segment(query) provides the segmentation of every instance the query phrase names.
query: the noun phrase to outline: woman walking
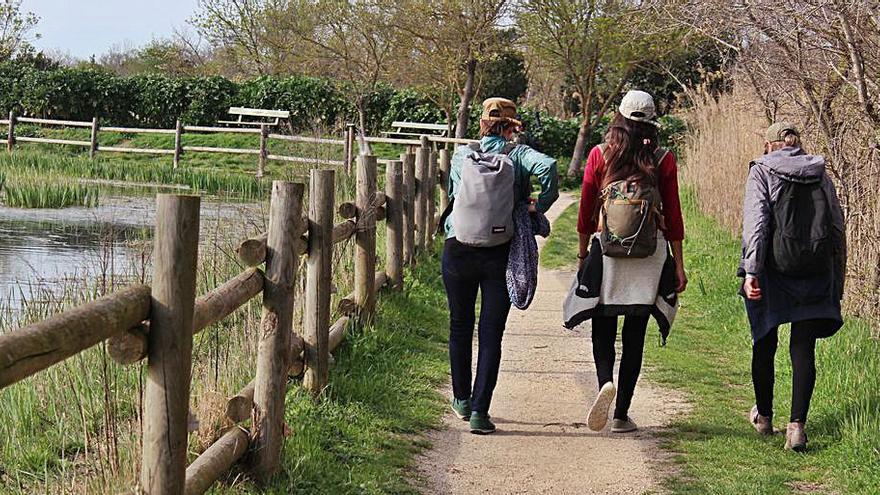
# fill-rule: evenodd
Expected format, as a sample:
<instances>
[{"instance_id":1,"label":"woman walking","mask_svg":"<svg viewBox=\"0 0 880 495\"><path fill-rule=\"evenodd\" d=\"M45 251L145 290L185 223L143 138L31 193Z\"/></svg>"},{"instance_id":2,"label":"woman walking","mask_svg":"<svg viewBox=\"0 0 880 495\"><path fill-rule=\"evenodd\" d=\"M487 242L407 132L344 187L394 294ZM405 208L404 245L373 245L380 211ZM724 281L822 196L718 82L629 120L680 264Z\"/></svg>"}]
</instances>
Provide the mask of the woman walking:
<instances>
[{"instance_id":1,"label":"woman walking","mask_svg":"<svg viewBox=\"0 0 880 495\"><path fill-rule=\"evenodd\" d=\"M452 409L459 418L470 422L470 432L478 434L491 434L496 430L488 414L500 366L502 338L511 304L506 275L513 229L513 213L515 204L529 201L532 177L536 177L542 190L532 208L545 213L558 197L556 160L523 145L516 145L511 142L521 123L516 117L516 106L512 101L501 98L490 98L483 102L479 144L458 147L453 156L449 178L450 208L444 214L443 222L446 232L442 261L442 272L450 314L449 350L453 391ZM475 377L472 382L472 348L477 290L482 294L478 331L479 347Z\"/></svg>"},{"instance_id":2,"label":"woman walking","mask_svg":"<svg viewBox=\"0 0 880 495\"><path fill-rule=\"evenodd\" d=\"M786 431L785 449L805 451L807 442L805 425L816 378L815 353L816 340L834 335L843 324L840 305L843 293L846 261L846 247L843 215L833 183L825 172L824 157L808 154L803 150L798 130L792 124L781 122L771 126L766 132L765 155L751 162L745 193L743 223L743 254L738 273L744 279L742 289L752 334L752 374L756 403L750 413L751 424L763 435L773 435L773 395L778 326L791 322L790 352L793 375L790 419Z\"/></svg>"},{"instance_id":3,"label":"woman walking","mask_svg":"<svg viewBox=\"0 0 880 495\"><path fill-rule=\"evenodd\" d=\"M658 146L658 132L653 98L645 92L631 90L624 97L605 136L605 143L594 148L589 154L583 180L578 225L579 236L579 275L564 307L566 327L573 328L588 319L592 319L592 341L599 391L588 417L588 427L597 432L606 426L610 405L616 398L611 432L622 433L636 430L637 426L629 416L629 409L640 372L647 326L651 315L657 320L664 342L674 317L678 294L688 286L681 252L684 229L678 190L676 157ZM623 347L616 388L613 381L618 316L624 316L622 335Z\"/></svg>"}]
</instances>

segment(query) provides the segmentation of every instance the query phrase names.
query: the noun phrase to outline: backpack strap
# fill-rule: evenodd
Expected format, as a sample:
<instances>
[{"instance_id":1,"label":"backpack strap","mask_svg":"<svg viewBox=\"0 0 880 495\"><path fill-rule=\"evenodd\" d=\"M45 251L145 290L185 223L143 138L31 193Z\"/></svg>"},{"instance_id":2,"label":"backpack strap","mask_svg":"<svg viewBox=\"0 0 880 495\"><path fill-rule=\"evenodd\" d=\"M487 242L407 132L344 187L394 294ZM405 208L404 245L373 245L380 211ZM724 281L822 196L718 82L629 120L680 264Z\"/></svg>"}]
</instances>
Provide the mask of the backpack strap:
<instances>
[{"instance_id":1,"label":"backpack strap","mask_svg":"<svg viewBox=\"0 0 880 495\"><path fill-rule=\"evenodd\" d=\"M471 150L475 152L480 153L482 152L481 144L479 142L475 142L467 145Z\"/></svg>"},{"instance_id":2,"label":"backpack strap","mask_svg":"<svg viewBox=\"0 0 880 495\"><path fill-rule=\"evenodd\" d=\"M667 149L659 147L654 152L655 163L659 168L663 161L669 153Z\"/></svg>"}]
</instances>

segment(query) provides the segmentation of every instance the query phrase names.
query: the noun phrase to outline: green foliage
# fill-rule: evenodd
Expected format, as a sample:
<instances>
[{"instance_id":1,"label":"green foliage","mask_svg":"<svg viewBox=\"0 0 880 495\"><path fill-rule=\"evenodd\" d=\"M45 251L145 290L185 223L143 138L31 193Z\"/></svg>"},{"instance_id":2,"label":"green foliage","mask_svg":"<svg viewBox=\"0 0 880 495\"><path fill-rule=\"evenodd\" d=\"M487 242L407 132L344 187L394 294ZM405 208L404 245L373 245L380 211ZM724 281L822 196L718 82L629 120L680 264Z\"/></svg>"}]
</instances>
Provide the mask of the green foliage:
<instances>
[{"instance_id":1,"label":"green foliage","mask_svg":"<svg viewBox=\"0 0 880 495\"><path fill-rule=\"evenodd\" d=\"M295 130L311 130L316 128L333 126L346 113L347 107L343 96L330 80L303 76L293 76L281 78L268 76L263 76L247 81L240 85L238 103L244 106L262 108L283 109L291 112L291 123Z\"/></svg>"},{"instance_id":2,"label":"green foliage","mask_svg":"<svg viewBox=\"0 0 880 495\"><path fill-rule=\"evenodd\" d=\"M402 89L394 92L388 102L381 124L382 128L390 128L392 122L404 120L420 122L435 123L441 123L446 122L446 117L441 109L426 98L420 92L410 89Z\"/></svg>"},{"instance_id":3,"label":"green foliage","mask_svg":"<svg viewBox=\"0 0 880 495\"><path fill-rule=\"evenodd\" d=\"M480 100L491 97L502 97L518 102L526 93L528 89L528 75L526 69L525 59L520 52L508 50L496 55L484 63L482 71L482 81L477 99Z\"/></svg>"}]
</instances>

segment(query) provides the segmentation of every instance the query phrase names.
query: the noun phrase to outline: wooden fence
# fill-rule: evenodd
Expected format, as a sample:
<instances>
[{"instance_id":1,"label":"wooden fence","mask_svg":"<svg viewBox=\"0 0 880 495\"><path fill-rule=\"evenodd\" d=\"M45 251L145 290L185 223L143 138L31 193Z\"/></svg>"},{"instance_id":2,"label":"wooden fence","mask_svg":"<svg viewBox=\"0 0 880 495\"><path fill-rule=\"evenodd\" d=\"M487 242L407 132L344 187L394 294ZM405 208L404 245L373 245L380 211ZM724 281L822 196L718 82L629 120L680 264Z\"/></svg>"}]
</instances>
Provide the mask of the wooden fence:
<instances>
[{"instance_id":1,"label":"wooden fence","mask_svg":"<svg viewBox=\"0 0 880 495\"><path fill-rule=\"evenodd\" d=\"M279 470L284 426L284 401L288 376L304 372L302 386L317 396L328 383L329 354L340 345L350 324L368 322L374 315L377 292L383 287L402 290L404 265L414 263L417 253L428 249L435 228L436 164L426 149L417 156L407 153L385 166L385 191L377 191L378 162L374 156L358 156L355 202L334 205L335 170L310 170L308 205L303 205L304 183L273 181L267 233L242 241L237 250L240 261L250 268L206 294L195 297L200 200L199 196L158 194L154 242L154 272L151 286L135 285L0 336L0 390L106 340L110 356L119 363L130 364L147 359L139 490L148 494L202 494L249 451L247 467L255 480L266 481ZM226 415L234 425L187 467L187 418L190 406L192 335L223 319L262 292L263 308L255 378L227 402ZM338 304L342 317L330 323L333 244L355 238L355 290ZM295 285L299 276L305 276L304 324L300 332L293 332ZM387 229L385 270L377 272L376 231L381 220ZM306 254L305 275L299 273L300 258ZM343 219L334 224L334 211Z\"/></svg>"},{"instance_id":2,"label":"wooden fence","mask_svg":"<svg viewBox=\"0 0 880 495\"><path fill-rule=\"evenodd\" d=\"M89 158L93 159L98 152L108 152L165 155L173 155L173 166L177 168L183 155L187 153L219 153L252 155L257 156L256 177L263 177L268 160L345 167L347 172L354 163L356 140L355 127L347 124L343 139L332 139L269 133L269 125L262 125L258 128L242 128L183 125L178 119L174 129L138 128L111 126L101 126L97 118L93 118L91 122L21 117L10 112L8 119L0 120L0 125L8 126L6 143L8 152L13 152L16 142L80 146L89 149ZM259 148L231 148L182 145L184 133L231 133L260 135ZM270 140L340 146L344 147L344 159L340 161L269 153ZM141 148L99 145L99 136L101 132L137 134L157 134L174 135L174 148ZM24 123L70 127L91 129L89 141L79 140L17 136L15 130L18 123ZM405 145L410 152L416 147L430 147L434 144L468 144L474 140L425 135L418 139L402 139L382 137L363 137L364 142Z\"/></svg>"}]
</instances>

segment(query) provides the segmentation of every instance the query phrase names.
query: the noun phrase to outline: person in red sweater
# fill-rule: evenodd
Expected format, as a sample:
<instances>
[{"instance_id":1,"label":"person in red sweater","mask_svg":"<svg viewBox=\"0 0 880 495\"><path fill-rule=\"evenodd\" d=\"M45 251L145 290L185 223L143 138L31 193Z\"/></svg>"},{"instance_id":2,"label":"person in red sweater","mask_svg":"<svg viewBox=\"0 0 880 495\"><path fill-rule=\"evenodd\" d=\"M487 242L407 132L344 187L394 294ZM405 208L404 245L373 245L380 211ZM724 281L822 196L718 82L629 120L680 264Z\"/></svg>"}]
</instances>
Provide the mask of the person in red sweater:
<instances>
[{"instance_id":1,"label":"person in red sweater","mask_svg":"<svg viewBox=\"0 0 880 495\"><path fill-rule=\"evenodd\" d=\"M599 270L593 279L601 281L595 291L597 301L587 317L593 321L591 335L600 391L590 411L588 425L597 432L605 427L611 402L616 398L612 429L616 433L634 431L637 427L627 414L640 372L647 326L651 315L657 317L665 340L672 318L658 309L658 292L662 293L661 280L665 272L670 283L669 292L682 293L687 285L682 249L684 230L679 193L676 160L672 153L658 153L658 135L653 98L648 93L630 90L624 98L609 127L604 145L593 148L588 157L583 179L578 222L579 241L578 270ZM598 213L602 200L602 191L610 182L633 177L654 184L662 197L662 216L656 253L647 258L613 258L602 256L598 241L593 236L598 230ZM618 316L625 316L622 333L623 347L618 377L618 388L612 382ZM672 315L678 298L671 293L671 299ZM588 255L599 256L598 260L588 260Z\"/></svg>"}]
</instances>

